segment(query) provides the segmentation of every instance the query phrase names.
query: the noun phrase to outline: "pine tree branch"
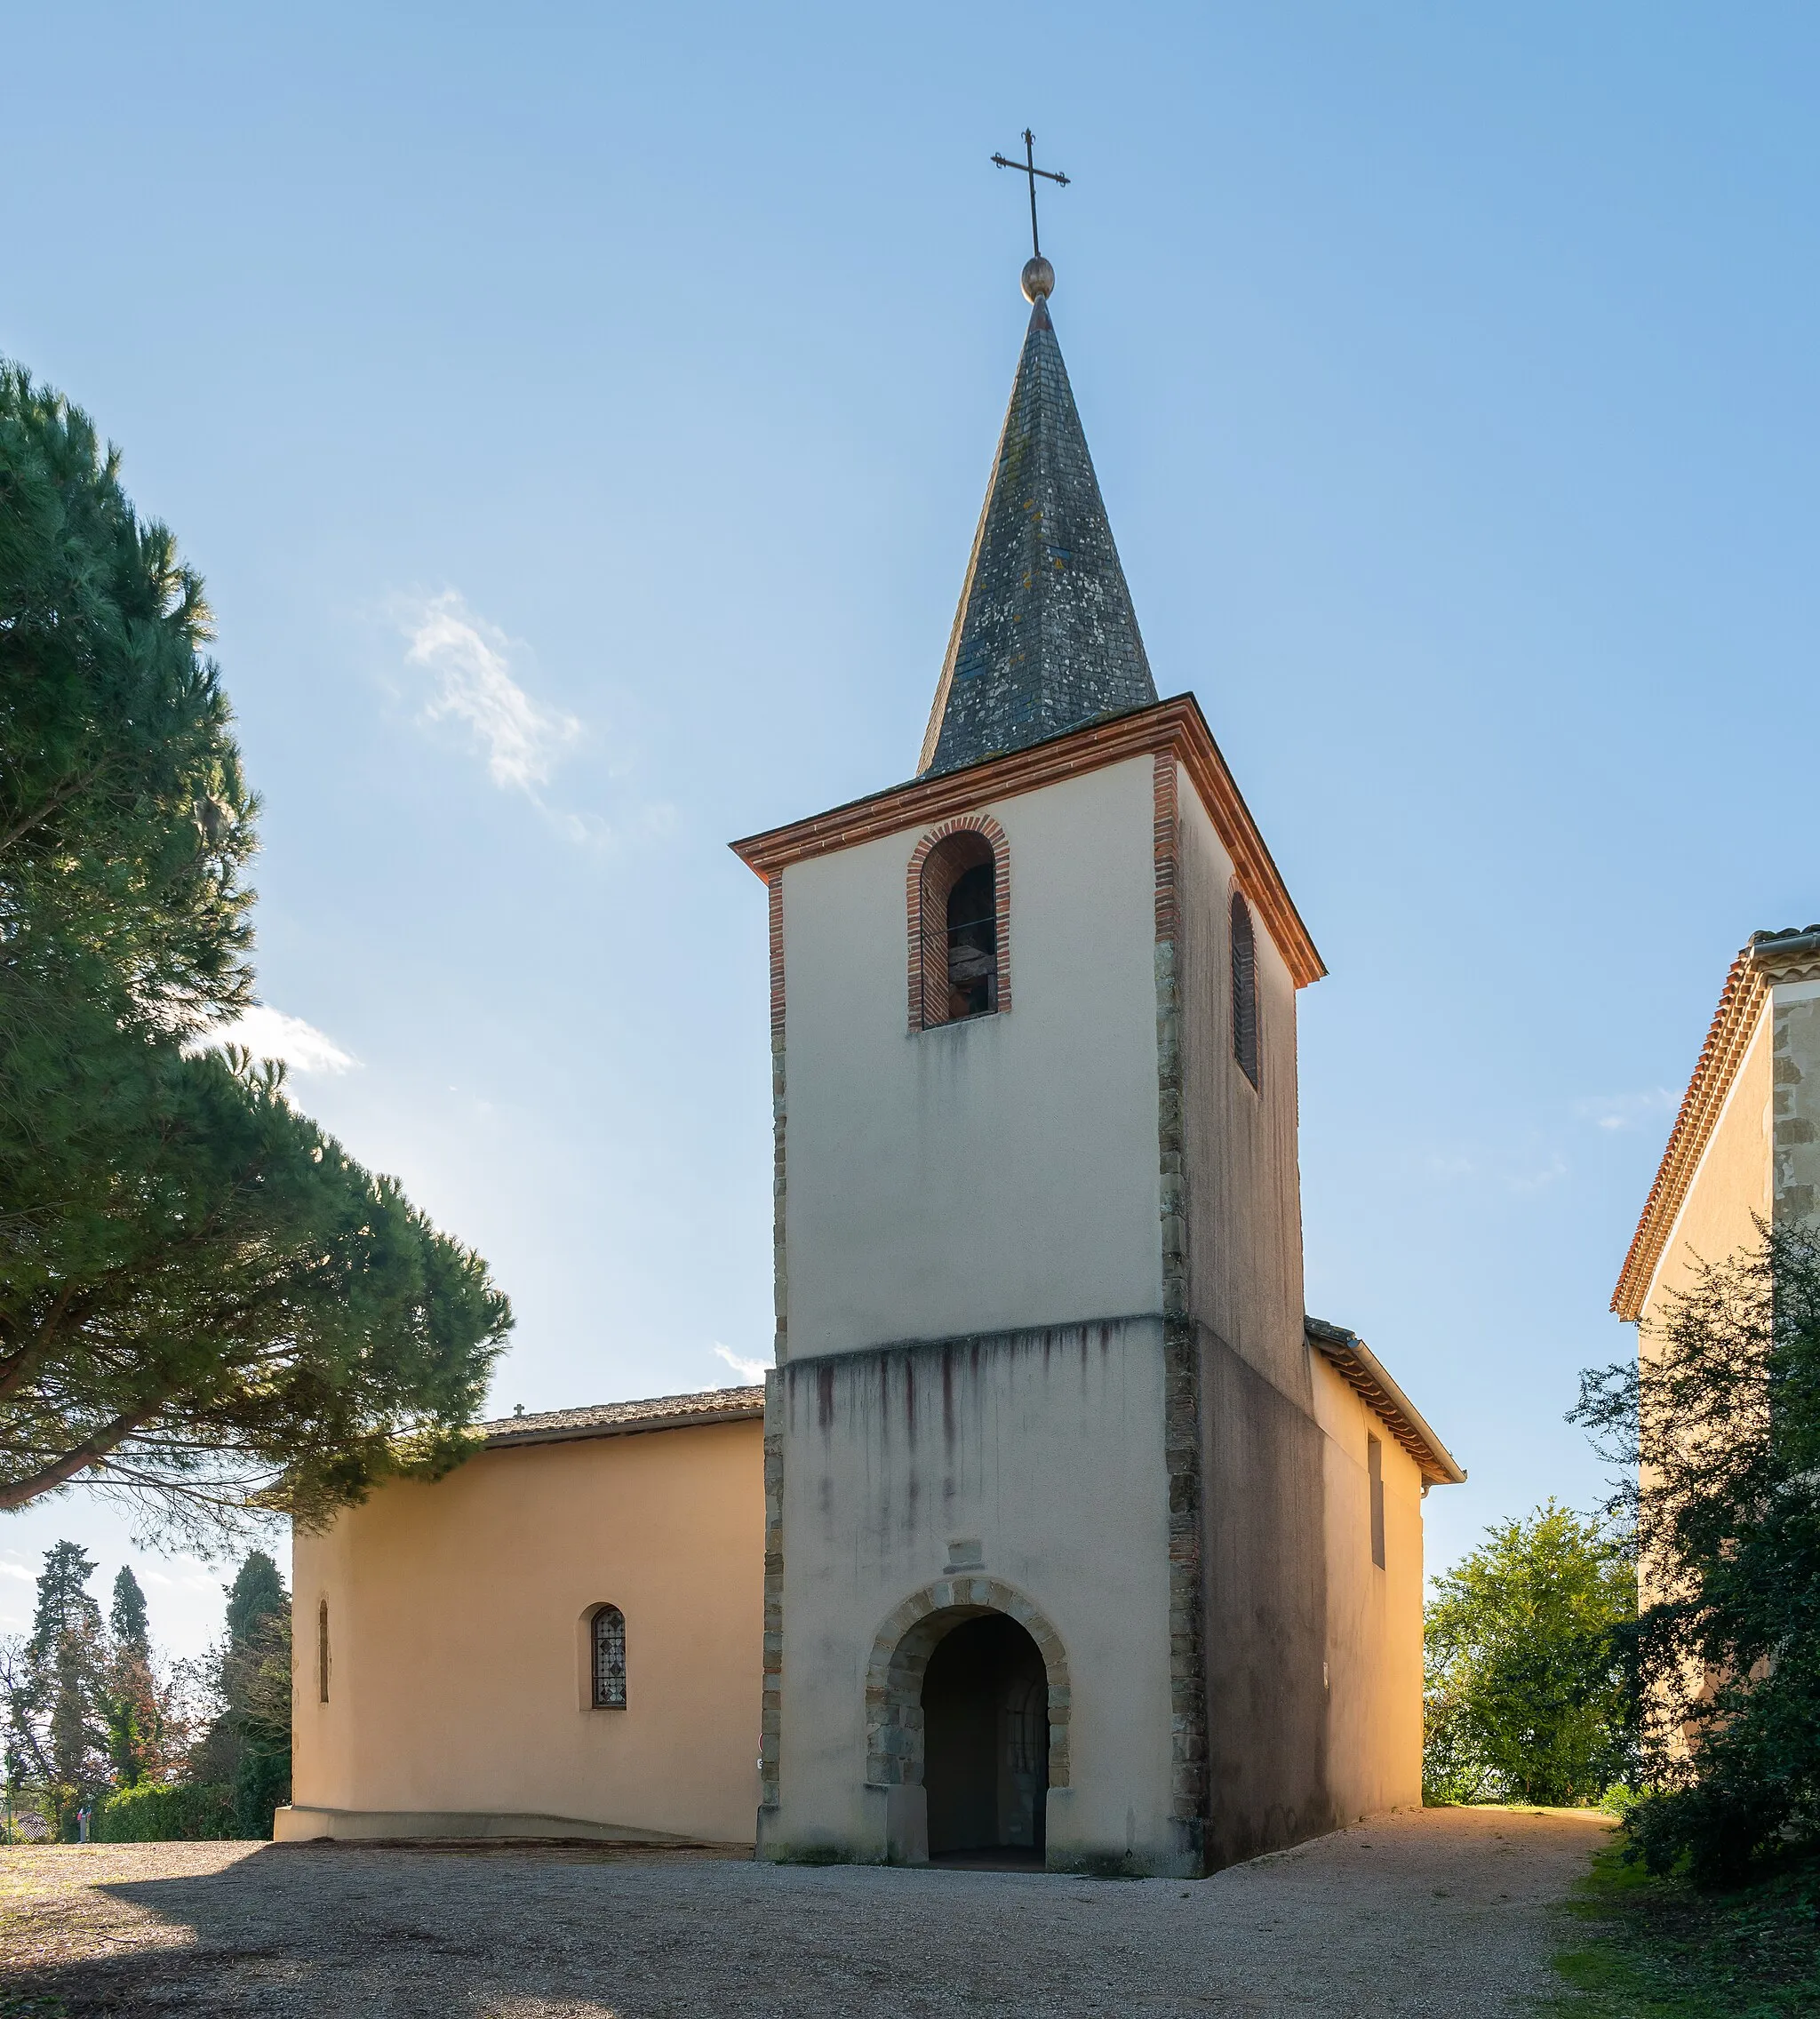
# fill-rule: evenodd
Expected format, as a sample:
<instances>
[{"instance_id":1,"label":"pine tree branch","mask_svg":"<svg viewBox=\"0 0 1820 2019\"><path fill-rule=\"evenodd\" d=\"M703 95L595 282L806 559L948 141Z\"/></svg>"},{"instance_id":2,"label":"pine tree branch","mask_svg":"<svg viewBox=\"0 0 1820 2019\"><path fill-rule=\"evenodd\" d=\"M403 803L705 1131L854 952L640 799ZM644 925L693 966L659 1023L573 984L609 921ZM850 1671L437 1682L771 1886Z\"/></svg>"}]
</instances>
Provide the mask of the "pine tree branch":
<instances>
[{"instance_id":1,"label":"pine tree branch","mask_svg":"<svg viewBox=\"0 0 1820 2019\"><path fill-rule=\"evenodd\" d=\"M57 1296L34 1337L9 1355L0 1358L0 1403L4 1401L20 1387L31 1368L42 1358L63 1316L76 1296L75 1284L66 1284Z\"/></svg>"},{"instance_id":2,"label":"pine tree branch","mask_svg":"<svg viewBox=\"0 0 1820 2019\"><path fill-rule=\"evenodd\" d=\"M14 1510L69 1481L76 1473L97 1463L157 1416L169 1398L169 1391L161 1393L137 1411L121 1416L53 1463L25 1479L0 1485L0 1512Z\"/></svg>"},{"instance_id":3,"label":"pine tree branch","mask_svg":"<svg viewBox=\"0 0 1820 2019\"><path fill-rule=\"evenodd\" d=\"M12 827L0 834L0 854L4 854L33 829L47 819L63 804L99 779L108 767L109 759L105 754L88 772L76 775L57 788L32 811L15 822Z\"/></svg>"}]
</instances>

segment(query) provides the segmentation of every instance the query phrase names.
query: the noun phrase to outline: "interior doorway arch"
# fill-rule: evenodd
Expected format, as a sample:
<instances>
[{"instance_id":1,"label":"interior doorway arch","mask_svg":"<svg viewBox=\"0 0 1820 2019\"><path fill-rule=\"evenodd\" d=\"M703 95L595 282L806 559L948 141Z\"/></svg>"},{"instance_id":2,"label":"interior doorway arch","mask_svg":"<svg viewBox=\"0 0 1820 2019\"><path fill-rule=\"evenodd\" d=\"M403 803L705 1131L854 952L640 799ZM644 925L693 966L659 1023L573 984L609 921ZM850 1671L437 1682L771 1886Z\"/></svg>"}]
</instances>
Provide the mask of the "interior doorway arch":
<instances>
[{"instance_id":1,"label":"interior doorway arch","mask_svg":"<svg viewBox=\"0 0 1820 2019\"><path fill-rule=\"evenodd\" d=\"M991 1857L1002 1852L1042 1858L1049 1775L1048 1681L1041 1651L1027 1631L1006 1613L989 1612L957 1623L934 1647L922 1678L923 1773L929 1856Z\"/></svg>"}]
</instances>

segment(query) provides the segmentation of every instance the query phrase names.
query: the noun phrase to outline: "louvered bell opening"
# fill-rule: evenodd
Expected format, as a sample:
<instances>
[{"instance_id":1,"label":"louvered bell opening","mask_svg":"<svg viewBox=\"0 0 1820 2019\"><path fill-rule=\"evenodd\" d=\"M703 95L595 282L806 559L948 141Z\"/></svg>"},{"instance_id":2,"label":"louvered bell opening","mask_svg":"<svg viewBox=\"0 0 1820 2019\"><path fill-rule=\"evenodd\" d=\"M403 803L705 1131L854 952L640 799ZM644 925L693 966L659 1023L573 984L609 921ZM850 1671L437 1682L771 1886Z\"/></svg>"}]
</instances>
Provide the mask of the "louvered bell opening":
<instances>
[{"instance_id":1,"label":"louvered bell opening","mask_svg":"<svg viewBox=\"0 0 1820 2019\"><path fill-rule=\"evenodd\" d=\"M1235 1059L1254 1088L1260 1088L1258 1024L1255 937L1249 908L1241 893L1233 892L1231 901L1231 952L1233 1048Z\"/></svg>"},{"instance_id":2,"label":"louvered bell opening","mask_svg":"<svg viewBox=\"0 0 1820 2019\"><path fill-rule=\"evenodd\" d=\"M947 898L947 968L949 1022L990 1013L997 1009L997 936L995 874L990 860L966 870L954 884Z\"/></svg>"}]
</instances>

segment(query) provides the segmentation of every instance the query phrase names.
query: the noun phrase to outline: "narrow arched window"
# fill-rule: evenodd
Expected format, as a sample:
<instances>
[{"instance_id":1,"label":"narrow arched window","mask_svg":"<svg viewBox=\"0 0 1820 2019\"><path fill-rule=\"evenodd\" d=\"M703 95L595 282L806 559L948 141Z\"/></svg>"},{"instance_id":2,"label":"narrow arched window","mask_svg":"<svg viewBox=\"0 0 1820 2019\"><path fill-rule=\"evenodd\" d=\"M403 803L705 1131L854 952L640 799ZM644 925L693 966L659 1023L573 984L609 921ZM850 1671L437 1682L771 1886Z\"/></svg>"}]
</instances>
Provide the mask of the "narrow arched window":
<instances>
[{"instance_id":1,"label":"narrow arched window","mask_svg":"<svg viewBox=\"0 0 1820 2019\"><path fill-rule=\"evenodd\" d=\"M1253 924L1249 909L1242 895L1234 890L1230 902L1230 940L1233 1049L1235 1059L1255 1089L1260 1087L1259 1041L1256 949Z\"/></svg>"},{"instance_id":2,"label":"narrow arched window","mask_svg":"<svg viewBox=\"0 0 1820 2019\"><path fill-rule=\"evenodd\" d=\"M948 835L930 851L921 871L919 898L921 932L922 1020L924 1026L954 1022L996 1012L1001 1007L1000 888L998 869L991 840L978 830L964 829Z\"/></svg>"},{"instance_id":3,"label":"narrow arched window","mask_svg":"<svg viewBox=\"0 0 1820 2019\"><path fill-rule=\"evenodd\" d=\"M328 1600L324 1598L319 1601L318 1617L317 1672L319 1702L324 1704L330 1702L330 1637Z\"/></svg>"},{"instance_id":4,"label":"narrow arched window","mask_svg":"<svg viewBox=\"0 0 1820 2019\"><path fill-rule=\"evenodd\" d=\"M592 1704L596 1708L625 1708L627 1704L626 1631L623 1613L616 1606L605 1605L595 1610L591 1624Z\"/></svg>"}]
</instances>

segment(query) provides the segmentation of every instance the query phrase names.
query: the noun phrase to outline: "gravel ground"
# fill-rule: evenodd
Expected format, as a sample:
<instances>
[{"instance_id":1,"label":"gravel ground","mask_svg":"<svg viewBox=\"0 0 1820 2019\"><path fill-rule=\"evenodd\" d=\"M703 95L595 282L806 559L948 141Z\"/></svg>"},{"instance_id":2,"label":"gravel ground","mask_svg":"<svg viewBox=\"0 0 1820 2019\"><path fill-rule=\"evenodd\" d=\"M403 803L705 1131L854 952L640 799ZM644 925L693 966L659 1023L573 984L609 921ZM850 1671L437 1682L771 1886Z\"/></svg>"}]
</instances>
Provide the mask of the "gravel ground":
<instances>
[{"instance_id":1,"label":"gravel ground","mask_svg":"<svg viewBox=\"0 0 1820 2019\"><path fill-rule=\"evenodd\" d=\"M1458 1809L1396 1815L1195 1882L1098 1882L1034 1873L770 1867L707 1852L191 1844L0 1849L0 2015L193 2013L336 2019L342 2014L507 2019L762 2019L788 2015L1487 2015L1519 2012L1552 1986L1553 1906L1583 1871L1604 1824L1586 1813Z\"/></svg>"}]
</instances>

